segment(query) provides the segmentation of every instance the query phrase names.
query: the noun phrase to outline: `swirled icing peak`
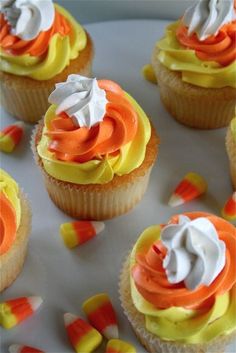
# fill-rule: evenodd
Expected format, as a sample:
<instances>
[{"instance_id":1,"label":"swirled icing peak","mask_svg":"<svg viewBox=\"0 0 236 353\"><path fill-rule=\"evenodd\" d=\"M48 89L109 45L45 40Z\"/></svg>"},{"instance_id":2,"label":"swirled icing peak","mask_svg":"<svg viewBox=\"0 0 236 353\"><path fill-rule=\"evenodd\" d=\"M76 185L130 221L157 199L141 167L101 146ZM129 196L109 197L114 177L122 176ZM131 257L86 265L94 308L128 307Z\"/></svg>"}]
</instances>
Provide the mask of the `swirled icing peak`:
<instances>
[{"instance_id":1,"label":"swirled icing peak","mask_svg":"<svg viewBox=\"0 0 236 353\"><path fill-rule=\"evenodd\" d=\"M164 245L167 249L167 253L164 259L163 264L169 282L175 284L184 281L186 287L191 290L194 290L202 285L209 286L214 281L225 266L226 258L225 254L226 250L225 243L219 239L216 229L212 223L207 218L201 217L191 221L187 216L183 215L179 217L179 223L167 225L162 231L161 238Z\"/></svg>"},{"instance_id":2,"label":"swirled icing peak","mask_svg":"<svg viewBox=\"0 0 236 353\"><path fill-rule=\"evenodd\" d=\"M4 16L11 27L11 34L19 37L24 40L29 41L37 37L41 31L47 31L52 25L54 21L55 13L54 6L52 0L0 0L0 10L4 15Z\"/></svg>"},{"instance_id":3,"label":"swirled icing peak","mask_svg":"<svg viewBox=\"0 0 236 353\"><path fill-rule=\"evenodd\" d=\"M182 21L188 28L188 34L189 36L196 32L198 39L202 41L211 36L216 36L222 26L235 20L236 16L234 6L234 0L202 0L186 10Z\"/></svg>"},{"instance_id":4,"label":"swirled icing peak","mask_svg":"<svg viewBox=\"0 0 236 353\"><path fill-rule=\"evenodd\" d=\"M69 75L66 82L56 84L56 88L49 97L49 102L58 106L56 112L58 115L64 112L70 117L71 117L75 125L81 127L86 127L90 128L103 120L105 115L107 102L105 90L98 86L98 81L94 78L89 78L73 74L74 75Z\"/></svg>"}]
</instances>

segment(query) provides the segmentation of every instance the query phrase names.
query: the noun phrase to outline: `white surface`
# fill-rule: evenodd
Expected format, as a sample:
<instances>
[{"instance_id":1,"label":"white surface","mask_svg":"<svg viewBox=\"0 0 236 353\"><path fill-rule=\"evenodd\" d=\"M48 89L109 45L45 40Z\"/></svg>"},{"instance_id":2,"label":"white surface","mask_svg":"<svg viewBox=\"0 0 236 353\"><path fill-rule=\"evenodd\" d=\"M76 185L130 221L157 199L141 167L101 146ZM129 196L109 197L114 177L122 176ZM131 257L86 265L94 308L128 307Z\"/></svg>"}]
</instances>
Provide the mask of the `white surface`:
<instances>
[{"instance_id":1,"label":"white surface","mask_svg":"<svg viewBox=\"0 0 236 353\"><path fill-rule=\"evenodd\" d=\"M142 78L140 72L142 65L148 62L155 41L161 36L167 21L137 21L109 22L90 25L86 27L96 43L96 55L94 69L96 77L113 79L134 96L151 118L161 138L160 154L151 176L150 185L142 202L129 214L107 222L105 230L90 242L72 251L65 248L59 234L59 226L70 219L56 208L48 197L39 171L35 166L29 146L31 127L27 127L27 133L17 150L11 155L1 154L1 166L13 175L29 196L32 204L33 218L33 227L28 256L23 272L13 285L3 293L3 299L27 295L40 295L45 301L37 314L16 328L1 333L2 339L0 351L5 353L9 345L15 343L32 345L40 348L49 353L68 353L73 351L67 339L63 323L63 315L66 311L82 316L81 304L89 296L103 291L108 292L111 297L118 314L120 329L120 337L133 343L139 352L145 352L137 341L121 309L118 296L118 279L121 265L128 251L144 228L152 224L165 222L175 212L202 210L218 214L224 202L232 192L225 148L225 129L210 131L201 131L185 128L174 121L165 111L160 102L157 88ZM209 190L205 196L198 200L174 209L167 206L170 194L183 175L190 171L197 171L208 180ZM4 126L15 121L1 111ZM231 346L227 352L236 352L236 347ZM98 352L104 352L103 346Z\"/></svg>"},{"instance_id":2,"label":"white surface","mask_svg":"<svg viewBox=\"0 0 236 353\"><path fill-rule=\"evenodd\" d=\"M199 0L54 0L69 10L73 15L78 20L82 23L88 23L111 20L126 19L176 19L183 15L185 9L198 1Z\"/></svg>"}]
</instances>

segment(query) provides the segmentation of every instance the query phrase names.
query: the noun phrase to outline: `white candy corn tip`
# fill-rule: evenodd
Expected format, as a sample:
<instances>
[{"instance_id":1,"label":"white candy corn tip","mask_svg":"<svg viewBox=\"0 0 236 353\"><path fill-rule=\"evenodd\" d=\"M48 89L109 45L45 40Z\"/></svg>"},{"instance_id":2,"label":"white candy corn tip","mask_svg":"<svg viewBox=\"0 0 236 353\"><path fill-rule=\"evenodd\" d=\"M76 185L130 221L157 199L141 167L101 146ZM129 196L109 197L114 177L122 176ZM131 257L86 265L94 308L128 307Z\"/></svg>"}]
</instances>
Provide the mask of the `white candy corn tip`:
<instances>
[{"instance_id":1,"label":"white candy corn tip","mask_svg":"<svg viewBox=\"0 0 236 353\"><path fill-rule=\"evenodd\" d=\"M111 325L107 327L103 330L102 334L103 332L103 334L108 340L113 339L117 339L119 338L119 334L117 325Z\"/></svg>"},{"instance_id":2,"label":"white candy corn tip","mask_svg":"<svg viewBox=\"0 0 236 353\"><path fill-rule=\"evenodd\" d=\"M175 194L173 194L170 198L168 204L170 207L174 207L184 204L185 201L179 196Z\"/></svg>"},{"instance_id":3,"label":"white candy corn tip","mask_svg":"<svg viewBox=\"0 0 236 353\"><path fill-rule=\"evenodd\" d=\"M14 344L10 346L9 349L9 353L20 353L23 347L22 345Z\"/></svg>"},{"instance_id":4,"label":"white candy corn tip","mask_svg":"<svg viewBox=\"0 0 236 353\"><path fill-rule=\"evenodd\" d=\"M75 315L70 313L65 313L64 316L64 323L66 327L68 326L78 319L79 318Z\"/></svg>"},{"instance_id":5,"label":"white candy corn tip","mask_svg":"<svg viewBox=\"0 0 236 353\"><path fill-rule=\"evenodd\" d=\"M40 307L43 302L43 299L41 297L37 296L31 296L33 297L28 297L28 301L31 306L32 310L35 311Z\"/></svg>"},{"instance_id":6,"label":"white candy corn tip","mask_svg":"<svg viewBox=\"0 0 236 353\"><path fill-rule=\"evenodd\" d=\"M105 223L103 222L93 221L91 222L93 227L95 230L96 234L98 234L103 231L105 227Z\"/></svg>"}]
</instances>

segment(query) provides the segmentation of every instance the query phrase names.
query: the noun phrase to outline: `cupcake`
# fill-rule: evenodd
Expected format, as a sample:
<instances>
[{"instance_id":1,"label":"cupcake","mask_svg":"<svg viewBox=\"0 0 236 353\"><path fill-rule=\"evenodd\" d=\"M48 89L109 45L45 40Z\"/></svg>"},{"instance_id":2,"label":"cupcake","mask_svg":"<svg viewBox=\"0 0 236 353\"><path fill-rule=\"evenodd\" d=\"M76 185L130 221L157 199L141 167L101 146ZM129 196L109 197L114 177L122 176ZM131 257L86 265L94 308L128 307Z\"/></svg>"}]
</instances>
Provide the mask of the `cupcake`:
<instances>
[{"instance_id":1,"label":"cupcake","mask_svg":"<svg viewBox=\"0 0 236 353\"><path fill-rule=\"evenodd\" d=\"M157 225L147 228L140 236L129 256L124 266L121 274L120 289L121 300L124 311L141 343L151 353L193 353L224 352L226 346L236 335L236 270L234 261L236 254L236 228L223 219L210 214L199 212L194 212L172 217L168 224Z\"/></svg>"},{"instance_id":2,"label":"cupcake","mask_svg":"<svg viewBox=\"0 0 236 353\"><path fill-rule=\"evenodd\" d=\"M135 100L116 83L108 80L101 80L91 79L77 75L70 75L65 83L57 84L55 89L49 97L50 106L44 118L36 127L32 145L35 158L43 175L46 187L50 197L57 206L65 212L75 218L99 220L111 218L122 214L133 208L141 199L147 187L151 170L157 155L158 138L145 113Z\"/></svg>"},{"instance_id":3,"label":"cupcake","mask_svg":"<svg viewBox=\"0 0 236 353\"><path fill-rule=\"evenodd\" d=\"M236 191L236 117L232 119L231 123L228 128L226 138L226 147L228 155L230 165L230 169L232 181L233 186Z\"/></svg>"},{"instance_id":4,"label":"cupcake","mask_svg":"<svg viewBox=\"0 0 236 353\"><path fill-rule=\"evenodd\" d=\"M1 105L12 115L26 122L33 123L37 122L45 113L48 107L48 97L57 82L65 81L68 75L74 73L80 73L84 75L90 76L93 56L93 45L90 37L81 26L65 9L49 0L29 0L25 1L17 0L3 0L0 5L0 71L1 93Z\"/></svg>"},{"instance_id":5,"label":"cupcake","mask_svg":"<svg viewBox=\"0 0 236 353\"><path fill-rule=\"evenodd\" d=\"M31 226L31 214L29 206L25 196L11 176L1 169L0 170L0 233L0 293L14 281L21 271L26 256L28 240Z\"/></svg>"},{"instance_id":6,"label":"cupcake","mask_svg":"<svg viewBox=\"0 0 236 353\"><path fill-rule=\"evenodd\" d=\"M168 112L179 122L190 127L204 129L212 129L227 126L234 115L236 100L236 14L234 6L234 0L203 0L188 9L180 20L168 26L164 38L157 42L154 49L151 62L159 85L161 99Z\"/></svg>"}]
</instances>

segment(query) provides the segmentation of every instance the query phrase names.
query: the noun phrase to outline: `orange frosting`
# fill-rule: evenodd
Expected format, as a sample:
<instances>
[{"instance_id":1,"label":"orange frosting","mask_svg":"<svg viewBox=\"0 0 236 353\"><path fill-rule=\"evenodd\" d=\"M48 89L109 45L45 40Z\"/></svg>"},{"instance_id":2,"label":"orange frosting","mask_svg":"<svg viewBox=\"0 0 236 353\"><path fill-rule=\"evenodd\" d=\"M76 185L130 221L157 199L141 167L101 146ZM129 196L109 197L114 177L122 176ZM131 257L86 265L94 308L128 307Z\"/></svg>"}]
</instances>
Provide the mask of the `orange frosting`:
<instances>
[{"instance_id":1,"label":"orange frosting","mask_svg":"<svg viewBox=\"0 0 236 353\"><path fill-rule=\"evenodd\" d=\"M71 118L64 113L52 120L47 133L51 140L49 144L49 151L53 152L58 160L67 161L80 162L78 163L86 162L95 158L100 158L104 155L118 153L121 147L134 139L137 131L138 121L137 113L125 96L124 92L120 86L112 81L104 80L97 81L100 88L105 90L108 102L106 106L106 112L103 121L98 124L91 127L76 127Z\"/></svg>"},{"instance_id":2,"label":"orange frosting","mask_svg":"<svg viewBox=\"0 0 236 353\"><path fill-rule=\"evenodd\" d=\"M12 35L10 32L10 26L2 14L0 14L0 47L10 54L15 55L20 55L29 54L32 56L40 56L44 54L47 50L51 39L54 34L58 33L63 36L65 36L69 34L71 27L69 23L65 17L57 11L55 11L55 17L54 22L52 26L49 30L40 32L38 36L35 39L28 41L23 40L17 36Z\"/></svg>"},{"instance_id":3,"label":"orange frosting","mask_svg":"<svg viewBox=\"0 0 236 353\"><path fill-rule=\"evenodd\" d=\"M236 21L225 25L220 29L219 33L215 36L211 36L204 41L200 41L195 33L189 37L188 32L188 28L181 24L176 33L177 38L180 43L186 48L195 50L197 56L200 60L207 61L214 61L218 63L223 66L226 66L233 62L236 58Z\"/></svg>"},{"instance_id":4,"label":"orange frosting","mask_svg":"<svg viewBox=\"0 0 236 353\"><path fill-rule=\"evenodd\" d=\"M226 221L218 217L208 214L197 212L185 214L192 220L199 217L207 217L216 228L219 238L225 242L226 248L226 264L222 271L210 286L199 286L196 290L192 291L186 288L183 282L176 284L169 283L164 269L162 265L166 252L160 240L151 247L147 253L138 253L136 257L136 264L132 269L132 275L137 289L144 298L158 308L163 309L169 308L173 306L194 309L207 309L211 307L217 295L221 295L230 290L236 282L236 270L235 266L236 250L236 228ZM178 223L178 216L174 216L169 223Z\"/></svg>"},{"instance_id":5,"label":"orange frosting","mask_svg":"<svg viewBox=\"0 0 236 353\"><path fill-rule=\"evenodd\" d=\"M0 255L2 255L8 251L11 247L15 239L17 228L16 218L16 214L14 209L7 197L5 196L3 192L0 192L0 246Z\"/></svg>"}]
</instances>

